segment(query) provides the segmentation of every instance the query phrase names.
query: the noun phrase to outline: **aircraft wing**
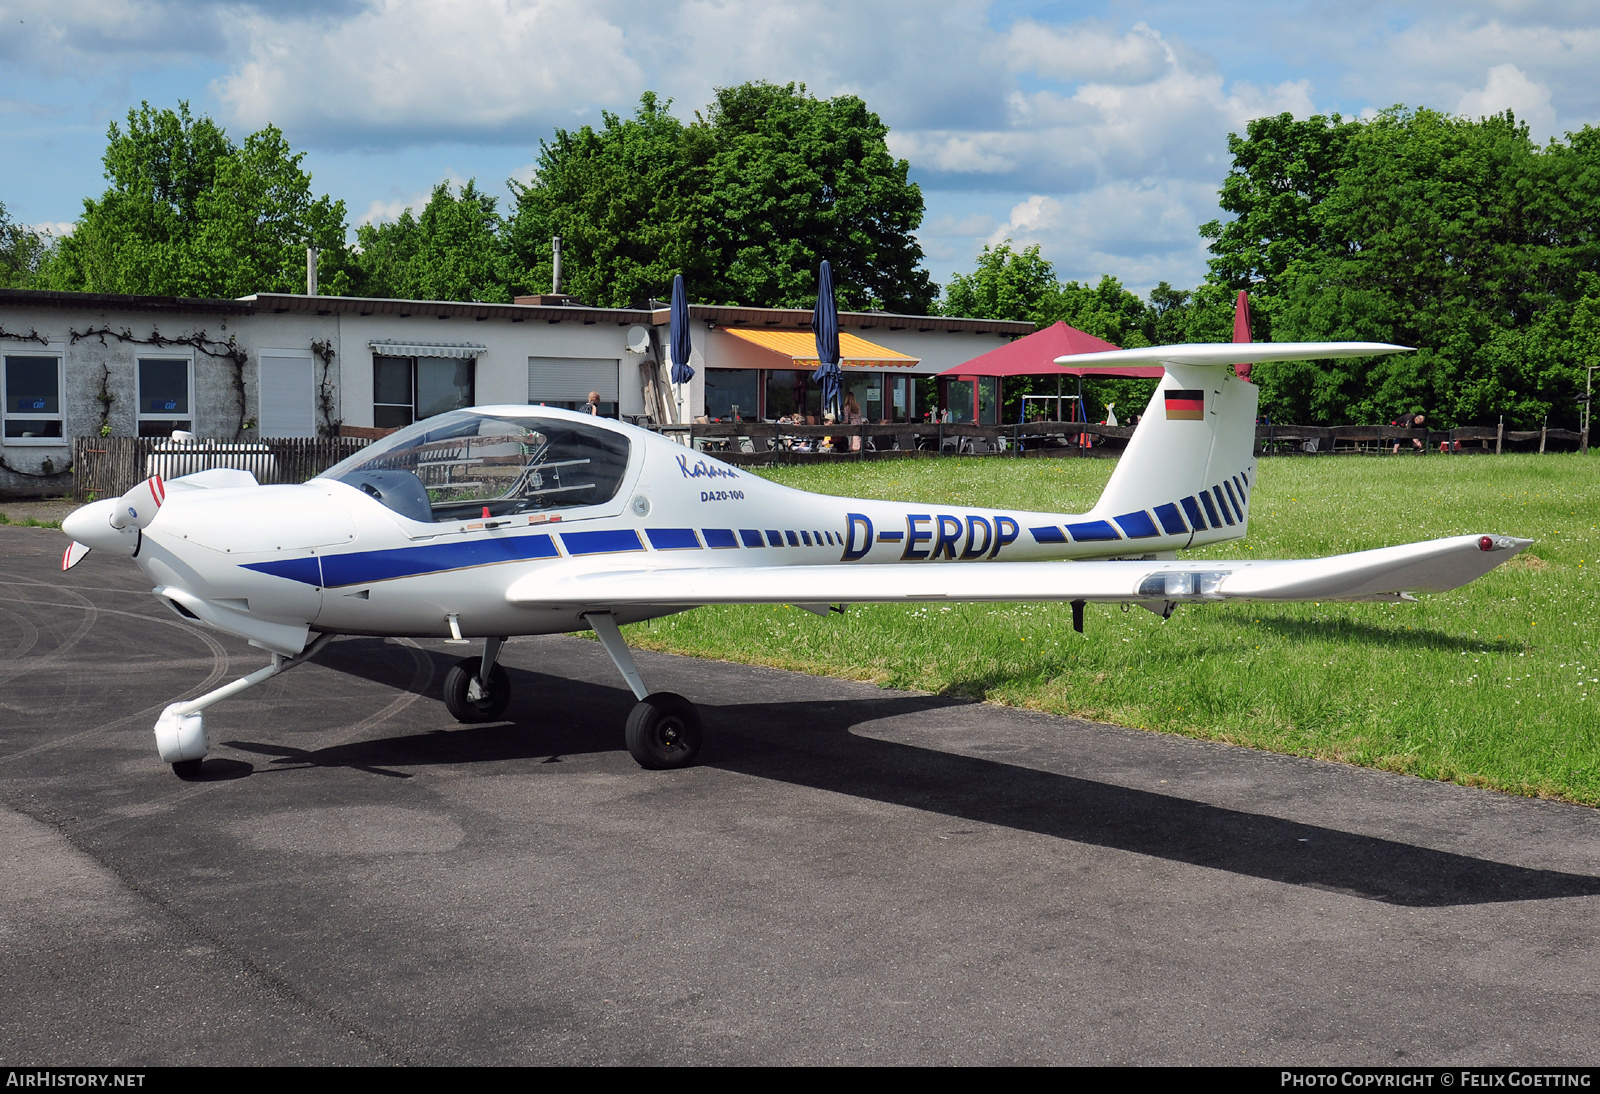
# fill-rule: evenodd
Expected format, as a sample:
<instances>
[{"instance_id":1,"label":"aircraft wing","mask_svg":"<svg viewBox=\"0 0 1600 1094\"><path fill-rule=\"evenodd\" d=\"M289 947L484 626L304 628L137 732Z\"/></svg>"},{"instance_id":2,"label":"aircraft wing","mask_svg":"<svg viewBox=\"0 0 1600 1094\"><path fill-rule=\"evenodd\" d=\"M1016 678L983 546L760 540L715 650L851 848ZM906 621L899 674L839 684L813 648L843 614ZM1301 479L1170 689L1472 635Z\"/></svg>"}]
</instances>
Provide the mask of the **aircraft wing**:
<instances>
[{"instance_id":1,"label":"aircraft wing","mask_svg":"<svg viewBox=\"0 0 1600 1094\"><path fill-rule=\"evenodd\" d=\"M1099 601L1104 602L1220 600L1289 601L1316 600L1397 600L1402 593L1446 591L1464 585L1525 549L1533 541L1502 536L1468 535L1309 560L1140 560L941 564L840 564L594 569L592 560L563 569L544 569L514 581L506 593L509 602L530 606L576 606L601 610L616 607L783 603L807 605L916 601Z\"/></svg>"}]
</instances>

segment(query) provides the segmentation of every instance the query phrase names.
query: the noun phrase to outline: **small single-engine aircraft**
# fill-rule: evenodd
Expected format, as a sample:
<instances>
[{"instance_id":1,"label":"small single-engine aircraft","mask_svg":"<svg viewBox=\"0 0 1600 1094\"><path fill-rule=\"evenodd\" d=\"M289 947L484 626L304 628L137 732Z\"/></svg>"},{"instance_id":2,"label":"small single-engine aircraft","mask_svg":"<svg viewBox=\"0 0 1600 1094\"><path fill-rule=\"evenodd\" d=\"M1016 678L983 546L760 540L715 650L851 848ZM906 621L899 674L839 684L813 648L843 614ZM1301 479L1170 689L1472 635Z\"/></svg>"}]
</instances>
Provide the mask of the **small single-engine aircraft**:
<instances>
[{"instance_id":1,"label":"small single-engine aircraft","mask_svg":"<svg viewBox=\"0 0 1600 1094\"><path fill-rule=\"evenodd\" d=\"M789 603L822 615L852 602L1070 601L1079 631L1085 602L1135 602L1165 617L1180 603L1195 601L1397 600L1462 586L1522 551L1532 541L1477 533L1312 560L1177 561L1176 551L1245 536L1256 478L1253 444L1258 388L1234 375L1233 363L1377 355L1404 349L1376 342L1188 345L1076 355L1061 364L1163 364L1165 374L1100 499L1087 514L1037 513L823 496L785 488L638 427L540 406L484 406L441 414L395 432L304 484L262 486L246 471L215 469L173 480L147 479L121 498L85 505L64 520L66 570L92 549L131 556L154 583L154 594L178 615L245 639L271 654L270 665L199 697L167 706L154 728L160 757L182 776L193 775L209 750L202 710L315 656L336 635L481 638L482 655L461 660L443 681L445 706L464 724L497 720L507 708L511 684L498 656L508 637L592 629L639 701L626 721L626 747L648 769L691 764L702 743L701 718L689 699L647 688L618 627L710 604Z\"/></svg>"}]
</instances>

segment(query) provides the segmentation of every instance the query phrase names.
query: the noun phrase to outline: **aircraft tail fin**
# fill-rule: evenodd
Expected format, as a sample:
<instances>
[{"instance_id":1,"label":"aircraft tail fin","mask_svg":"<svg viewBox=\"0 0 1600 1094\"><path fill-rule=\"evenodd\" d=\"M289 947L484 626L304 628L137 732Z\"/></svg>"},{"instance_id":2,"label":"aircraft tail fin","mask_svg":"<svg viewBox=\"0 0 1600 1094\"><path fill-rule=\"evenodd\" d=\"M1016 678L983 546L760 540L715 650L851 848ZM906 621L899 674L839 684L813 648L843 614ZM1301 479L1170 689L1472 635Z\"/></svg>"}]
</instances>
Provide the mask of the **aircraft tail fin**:
<instances>
[{"instance_id":1,"label":"aircraft tail fin","mask_svg":"<svg viewBox=\"0 0 1600 1094\"><path fill-rule=\"evenodd\" d=\"M1155 347L1060 357L1056 363L1070 366L1161 364L1166 370L1092 515L1128 526L1124 517L1149 524L1150 513L1168 535L1190 532L1189 546L1245 536L1256 475L1254 444L1259 388L1234 374L1233 364L1373 355L1404 351L1405 347L1376 343L1222 343Z\"/></svg>"}]
</instances>

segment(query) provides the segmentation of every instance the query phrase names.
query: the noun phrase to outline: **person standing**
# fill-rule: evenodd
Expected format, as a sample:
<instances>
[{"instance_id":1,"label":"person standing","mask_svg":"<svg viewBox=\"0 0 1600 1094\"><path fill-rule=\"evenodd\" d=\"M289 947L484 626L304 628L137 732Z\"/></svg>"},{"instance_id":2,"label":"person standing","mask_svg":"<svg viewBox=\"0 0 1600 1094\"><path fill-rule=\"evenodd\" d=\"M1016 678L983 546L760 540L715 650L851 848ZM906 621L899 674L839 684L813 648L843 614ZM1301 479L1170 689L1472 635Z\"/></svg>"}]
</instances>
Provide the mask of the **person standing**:
<instances>
[{"instance_id":1,"label":"person standing","mask_svg":"<svg viewBox=\"0 0 1600 1094\"><path fill-rule=\"evenodd\" d=\"M588 395L588 399L583 411L593 416L600 416L601 412L600 407L600 399L598 391L591 391Z\"/></svg>"}]
</instances>

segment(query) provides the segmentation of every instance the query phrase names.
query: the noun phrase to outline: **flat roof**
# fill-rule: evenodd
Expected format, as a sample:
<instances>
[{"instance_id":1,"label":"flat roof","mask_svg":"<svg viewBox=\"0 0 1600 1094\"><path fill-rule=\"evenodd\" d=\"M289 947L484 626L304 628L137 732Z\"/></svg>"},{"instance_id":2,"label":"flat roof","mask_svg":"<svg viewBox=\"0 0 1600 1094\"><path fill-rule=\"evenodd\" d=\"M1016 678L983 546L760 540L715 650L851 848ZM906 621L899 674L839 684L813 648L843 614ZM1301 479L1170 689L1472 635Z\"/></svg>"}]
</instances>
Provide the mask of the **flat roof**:
<instances>
[{"instance_id":1,"label":"flat roof","mask_svg":"<svg viewBox=\"0 0 1600 1094\"><path fill-rule=\"evenodd\" d=\"M506 319L513 321L543 320L551 323L569 320L590 324L605 322L623 325L651 323L651 313L643 310L474 302L413 300L293 294L260 293L240 299L253 302L258 310L278 313L291 312L325 315L339 314L411 316L416 315L441 318Z\"/></svg>"},{"instance_id":2,"label":"flat roof","mask_svg":"<svg viewBox=\"0 0 1600 1094\"><path fill-rule=\"evenodd\" d=\"M840 325L862 330L896 331L900 330L966 332L1014 337L1030 334L1036 329L1033 323L1026 321L996 320L946 316L911 315L883 312L842 312L838 313ZM702 320L718 326L760 326L810 329L812 317L811 309L784 309L690 304L690 320ZM660 308L651 313L655 326L670 323L670 308Z\"/></svg>"},{"instance_id":3,"label":"flat roof","mask_svg":"<svg viewBox=\"0 0 1600 1094\"><path fill-rule=\"evenodd\" d=\"M663 326L670 323L670 309L601 308L578 305L547 305L352 297L261 292L236 299L202 298L16 289L0 289L0 305L64 308L92 308L173 313L247 315L257 313L423 316L439 318L505 319L515 322L528 321L633 324ZM876 312L839 312L840 325L854 330L891 332L903 330L986 334L1009 338L1031 334L1035 329L1031 322ZM812 313L809 309L784 309L690 304L691 319L718 326L759 328L766 327L810 329Z\"/></svg>"},{"instance_id":4,"label":"flat roof","mask_svg":"<svg viewBox=\"0 0 1600 1094\"><path fill-rule=\"evenodd\" d=\"M44 290L12 289L0 289L0 305L21 305L57 308L93 308L170 313L243 315L253 313L255 309L250 303L224 298L200 298L101 293L68 292Z\"/></svg>"}]
</instances>

